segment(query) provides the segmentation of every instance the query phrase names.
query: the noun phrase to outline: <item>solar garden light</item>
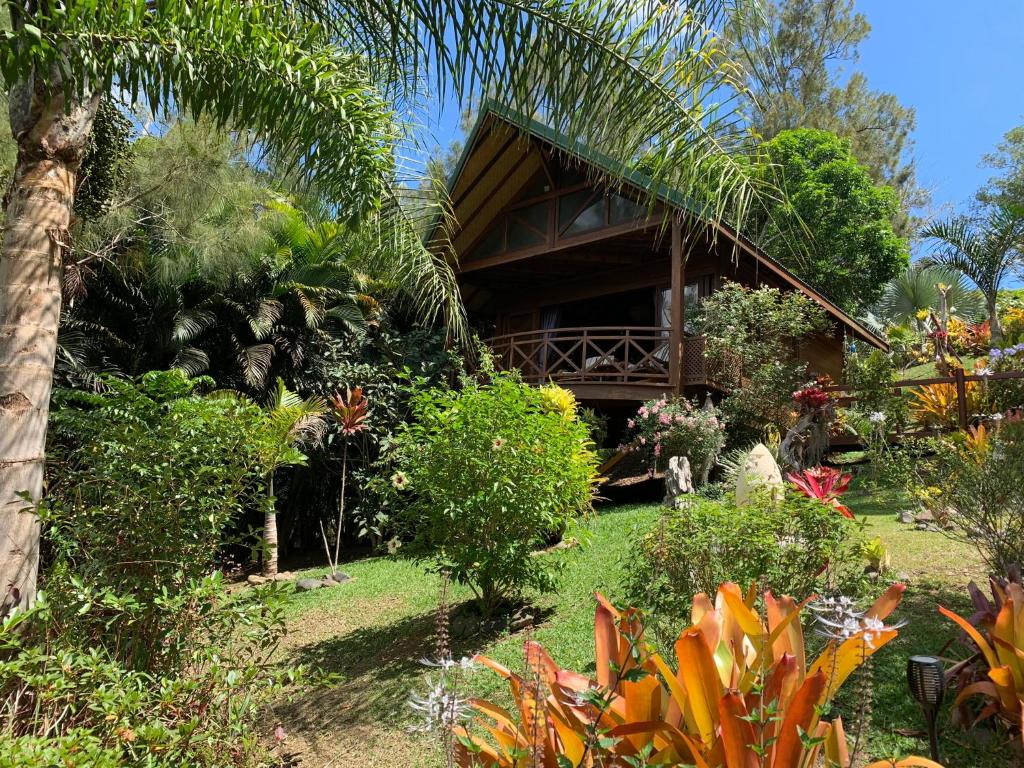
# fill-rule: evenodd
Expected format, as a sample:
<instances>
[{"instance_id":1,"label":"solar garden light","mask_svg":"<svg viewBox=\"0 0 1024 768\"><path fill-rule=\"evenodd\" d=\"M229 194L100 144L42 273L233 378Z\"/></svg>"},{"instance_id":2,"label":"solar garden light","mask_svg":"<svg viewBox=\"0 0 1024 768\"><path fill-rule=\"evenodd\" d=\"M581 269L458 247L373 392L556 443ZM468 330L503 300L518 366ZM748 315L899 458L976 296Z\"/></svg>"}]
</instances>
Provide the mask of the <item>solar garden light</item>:
<instances>
[{"instance_id":1,"label":"solar garden light","mask_svg":"<svg viewBox=\"0 0 1024 768\"><path fill-rule=\"evenodd\" d=\"M945 683L944 666L940 660L931 656L916 655L909 658L907 666L907 677L911 695L921 707L925 715L929 734L931 757L934 761L939 762L937 718L945 693Z\"/></svg>"}]
</instances>

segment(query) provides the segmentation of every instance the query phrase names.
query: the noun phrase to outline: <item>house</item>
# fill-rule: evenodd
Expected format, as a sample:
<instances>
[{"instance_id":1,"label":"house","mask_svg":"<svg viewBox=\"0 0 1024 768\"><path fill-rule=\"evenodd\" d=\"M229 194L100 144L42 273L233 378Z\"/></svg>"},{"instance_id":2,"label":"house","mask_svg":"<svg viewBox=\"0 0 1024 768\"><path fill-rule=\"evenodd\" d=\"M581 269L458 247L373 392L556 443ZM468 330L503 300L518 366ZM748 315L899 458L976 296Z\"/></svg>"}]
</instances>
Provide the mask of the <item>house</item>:
<instances>
[{"instance_id":1,"label":"house","mask_svg":"<svg viewBox=\"0 0 1024 768\"><path fill-rule=\"evenodd\" d=\"M718 388L704 358L704 340L694 333L692 319L702 300L727 280L800 291L824 308L835 322L832 331L814 337L798 351L814 371L838 379L842 373L844 337L885 349L885 342L756 247L722 224L713 233L677 195L633 171L611 187L596 181L613 169L610 161L541 124L489 102L482 111L448 187L458 228L449 235L458 261L458 280L471 321L484 330L500 367L520 369L526 381L539 384L554 381L574 391L578 399L611 405L616 401L638 401L673 393L697 394Z\"/></svg>"}]
</instances>

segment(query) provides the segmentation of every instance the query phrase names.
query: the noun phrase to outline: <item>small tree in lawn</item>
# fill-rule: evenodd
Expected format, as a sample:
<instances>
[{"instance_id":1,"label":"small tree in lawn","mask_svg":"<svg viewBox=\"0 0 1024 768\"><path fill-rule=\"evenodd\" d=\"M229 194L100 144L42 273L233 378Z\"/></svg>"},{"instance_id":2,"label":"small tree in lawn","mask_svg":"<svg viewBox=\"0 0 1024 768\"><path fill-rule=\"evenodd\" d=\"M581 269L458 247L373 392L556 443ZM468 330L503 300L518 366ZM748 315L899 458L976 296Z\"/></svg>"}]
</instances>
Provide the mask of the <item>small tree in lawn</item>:
<instances>
[{"instance_id":1,"label":"small tree in lawn","mask_svg":"<svg viewBox=\"0 0 1024 768\"><path fill-rule=\"evenodd\" d=\"M288 389L282 380L277 379L277 389L272 393L266 412L270 426L263 452L268 475L267 488L269 497L265 514L264 531L264 576L272 577L278 572L278 545L277 524L274 491L274 474L280 467L305 463L306 457L299 448L304 445L316 445L322 441L326 426L323 417L327 410L326 403L319 397L304 398Z\"/></svg>"},{"instance_id":2,"label":"small tree in lawn","mask_svg":"<svg viewBox=\"0 0 1024 768\"><path fill-rule=\"evenodd\" d=\"M330 548L327 535L321 519L320 526L326 552L331 567L332 577L337 573L345 505L348 444L349 438L368 430L367 420L369 403L361 387L346 390L345 397L337 392L330 401L331 412L339 427L342 437L342 450L341 483L333 555Z\"/></svg>"}]
</instances>

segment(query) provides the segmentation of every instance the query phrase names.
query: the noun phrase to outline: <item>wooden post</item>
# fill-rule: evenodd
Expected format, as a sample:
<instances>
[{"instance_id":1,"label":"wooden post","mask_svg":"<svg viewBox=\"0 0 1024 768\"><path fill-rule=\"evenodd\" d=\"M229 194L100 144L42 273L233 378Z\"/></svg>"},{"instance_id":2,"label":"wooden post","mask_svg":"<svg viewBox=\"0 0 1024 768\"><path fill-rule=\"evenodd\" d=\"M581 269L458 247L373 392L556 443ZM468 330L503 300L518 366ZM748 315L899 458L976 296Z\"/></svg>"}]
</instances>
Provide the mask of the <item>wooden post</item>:
<instances>
[{"instance_id":1,"label":"wooden post","mask_svg":"<svg viewBox=\"0 0 1024 768\"><path fill-rule=\"evenodd\" d=\"M965 375L962 368L958 368L955 372L955 380L959 421L960 429L965 430L968 424L968 414L966 390Z\"/></svg>"},{"instance_id":2,"label":"wooden post","mask_svg":"<svg viewBox=\"0 0 1024 768\"><path fill-rule=\"evenodd\" d=\"M681 229L678 216L673 216L671 227L671 275L669 357L669 374L670 386L679 394L683 388L682 353L684 317L683 313L684 295L684 270Z\"/></svg>"}]
</instances>

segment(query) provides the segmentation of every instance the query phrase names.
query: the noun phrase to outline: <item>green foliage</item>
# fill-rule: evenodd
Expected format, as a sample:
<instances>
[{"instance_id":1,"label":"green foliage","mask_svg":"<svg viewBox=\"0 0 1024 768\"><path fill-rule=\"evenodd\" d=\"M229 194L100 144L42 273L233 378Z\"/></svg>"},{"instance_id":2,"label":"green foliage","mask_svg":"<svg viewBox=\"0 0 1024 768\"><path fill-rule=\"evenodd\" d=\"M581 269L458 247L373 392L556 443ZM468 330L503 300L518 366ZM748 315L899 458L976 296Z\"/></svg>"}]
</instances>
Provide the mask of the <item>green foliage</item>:
<instances>
[{"instance_id":1,"label":"green foliage","mask_svg":"<svg viewBox=\"0 0 1024 768\"><path fill-rule=\"evenodd\" d=\"M930 452L918 461L912 491L929 508L940 522L949 526L948 535L977 548L993 574L1008 573L1011 566L1020 566L1024 561L1024 425L1019 421L987 427L983 433L958 433L929 441Z\"/></svg>"},{"instance_id":2,"label":"green foliage","mask_svg":"<svg viewBox=\"0 0 1024 768\"><path fill-rule=\"evenodd\" d=\"M496 374L484 385L465 380L463 390L435 389L419 393L413 400L413 421L400 429L394 441L397 471L393 477L400 530L411 540L401 551L433 562L458 582L471 585L485 614L528 587L547 592L555 586L552 558L533 554L554 533L561 533L571 521L590 510L597 459L590 446L587 426L574 415L550 408L542 391L505 374Z\"/></svg>"},{"instance_id":3,"label":"green foliage","mask_svg":"<svg viewBox=\"0 0 1024 768\"><path fill-rule=\"evenodd\" d=\"M876 310L884 319L893 324L914 326L920 334L924 332L928 313L942 314L939 285L946 286L946 300L945 311L949 317L969 322L983 318L985 311L984 302L981 296L967 284L963 274L952 268L918 262L909 266L886 285Z\"/></svg>"},{"instance_id":4,"label":"green foliage","mask_svg":"<svg viewBox=\"0 0 1024 768\"><path fill-rule=\"evenodd\" d=\"M5 40L0 57L0 73L8 83L17 83L34 72L60 72L66 96L85 99L93 92L108 93L116 84L133 106L145 105L155 113L181 112L210 116L219 128L244 127L254 130L264 150L305 182L313 181L343 207L344 216L356 218L375 206L386 191L393 164L391 149L396 134L390 111L374 87L362 57L340 52L323 26L309 21L294 5L203 2L131 0L115 4L74 1L53 12L41 6L21 15L15 29L1 33Z\"/></svg>"},{"instance_id":5,"label":"green foliage","mask_svg":"<svg viewBox=\"0 0 1024 768\"><path fill-rule=\"evenodd\" d=\"M731 391L722 404L722 409L731 425L757 429L770 424L784 434L792 413L792 393L809 379L807 364L794 359L793 351L802 340L817 332L825 332L831 326L823 310L800 292L785 292L767 287L753 289L729 282L704 301L696 324L708 338L707 356L715 375Z\"/></svg>"},{"instance_id":6,"label":"green foliage","mask_svg":"<svg viewBox=\"0 0 1024 768\"><path fill-rule=\"evenodd\" d=\"M787 130L804 128L819 129L836 134L851 143L853 155L866 167L875 183L896 187L902 206L897 232L905 237L913 229L906 213L911 207L927 205L929 194L918 186L913 161L907 150L916 121L914 108L902 105L894 94L871 89L863 73L846 69L857 62L860 44L869 36L871 28L864 14L856 12L853 0L779 0L754 6L741 3L736 5L724 35L733 57L740 60L746 92L742 95L748 104L756 133L768 140Z\"/></svg>"},{"instance_id":7,"label":"green foliage","mask_svg":"<svg viewBox=\"0 0 1024 768\"><path fill-rule=\"evenodd\" d=\"M847 311L858 311L878 300L886 283L905 268L909 259L908 242L893 231L893 222L900 210L896 192L892 188L877 185L851 152L849 142L827 131L803 129L783 131L763 145L764 159L758 173L777 182L786 199L768 204L760 220L759 241L770 254Z\"/></svg>"},{"instance_id":8,"label":"green foliage","mask_svg":"<svg viewBox=\"0 0 1024 768\"><path fill-rule=\"evenodd\" d=\"M1024 377L1015 379L985 381L982 389L984 401L990 412L1004 415L1011 410L1020 411L1024 408ZM1024 341L1011 347L990 351L989 368L994 372L1024 372Z\"/></svg>"},{"instance_id":9,"label":"green foliage","mask_svg":"<svg viewBox=\"0 0 1024 768\"><path fill-rule=\"evenodd\" d=\"M203 397L197 391L210 383L175 372L149 372L135 383L108 377L100 394L57 391L51 436L49 499L40 509L46 568L38 602L28 611L7 616L0 630L0 738L10 765L190 765L215 767L269 765L272 761L258 729L264 704L301 676L301 670L282 669L270 660L283 633L282 587L228 592L222 575L215 569L231 530L245 510L265 504L261 483L271 461L283 460L274 426L257 406L231 396Z\"/></svg>"},{"instance_id":10,"label":"green foliage","mask_svg":"<svg viewBox=\"0 0 1024 768\"><path fill-rule=\"evenodd\" d=\"M983 165L997 171L996 175L989 179L985 187L978 191L977 198L984 205L1024 208L1024 126L1018 126L1007 132L1000 143L996 147L996 151L983 157Z\"/></svg>"},{"instance_id":11,"label":"green foliage","mask_svg":"<svg viewBox=\"0 0 1024 768\"><path fill-rule=\"evenodd\" d=\"M718 584L731 581L745 586L755 583L778 594L789 594L801 600L816 592L830 593L838 590L848 594L856 587L862 565L858 549L858 525L822 503L790 493L778 504L765 492L744 506L737 506L730 497L719 500L696 498L679 510L665 510L655 526L638 533L627 566L630 603L646 608L662 622L687 621L693 596L698 593L714 595Z\"/></svg>"},{"instance_id":12,"label":"green foliage","mask_svg":"<svg viewBox=\"0 0 1024 768\"><path fill-rule=\"evenodd\" d=\"M884 418L883 422L888 429L900 429L906 423L908 416L906 400L891 387L898 379L898 371L893 354L877 349L859 345L850 347L847 352L844 365L843 380L849 389L856 393L856 409L864 415L882 414Z\"/></svg>"},{"instance_id":13,"label":"green foliage","mask_svg":"<svg viewBox=\"0 0 1024 768\"><path fill-rule=\"evenodd\" d=\"M108 98L99 102L88 145L77 173L74 207L75 214L85 219L95 219L107 211L116 192L126 177L131 155L132 124Z\"/></svg>"},{"instance_id":14,"label":"green foliage","mask_svg":"<svg viewBox=\"0 0 1024 768\"><path fill-rule=\"evenodd\" d=\"M270 424L259 407L230 397L203 398L195 393L203 383L175 371L146 373L137 384L110 378L103 393L57 392L51 433L49 503L41 512L55 556L44 585L56 605L80 601L88 610L75 622L82 640L108 641L118 658L134 668L160 669L187 654L187 647L173 641L175 628L189 617L162 604L207 576L221 551L224 533L248 509L262 509L267 502L262 483L281 452ZM88 608L104 594L121 602L115 615Z\"/></svg>"},{"instance_id":15,"label":"green foliage","mask_svg":"<svg viewBox=\"0 0 1024 768\"><path fill-rule=\"evenodd\" d=\"M651 471L656 467L665 468L672 456L684 456L688 459L696 484L704 484L725 443L725 422L717 406L703 407L684 398L650 400L640 407L635 417L629 420L627 438L630 449L642 453Z\"/></svg>"}]
</instances>

